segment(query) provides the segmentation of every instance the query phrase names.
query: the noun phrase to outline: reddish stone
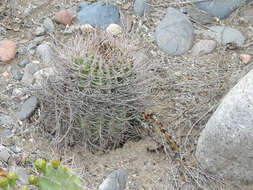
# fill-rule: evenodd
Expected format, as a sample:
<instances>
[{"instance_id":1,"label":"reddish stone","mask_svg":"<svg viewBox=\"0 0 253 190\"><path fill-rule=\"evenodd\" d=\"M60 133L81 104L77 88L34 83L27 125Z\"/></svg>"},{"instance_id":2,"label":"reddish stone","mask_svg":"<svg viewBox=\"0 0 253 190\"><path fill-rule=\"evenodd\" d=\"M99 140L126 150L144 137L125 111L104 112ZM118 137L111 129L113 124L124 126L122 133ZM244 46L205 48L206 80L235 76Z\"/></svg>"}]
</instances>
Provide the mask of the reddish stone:
<instances>
[{"instance_id":1,"label":"reddish stone","mask_svg":"<svg viewBox=\"0 0 253 190\"><path fill-rule=\"evenodd\" d=\"M247 54L240 54L240 58L241 60L244 64L248 64L251 60L251 56Z\"/></svg>"},{"instance_id":2,"label":"reddish stone","mask_svg":"<svg viewBox=\"0 0 253 190\"><path fill-rule=\"evenodd\" d=\"M16 43L10 40L4 40L0 41L0 61L5 62L9 61L14 58L14 57L16 53Z\"/></svg>"},{"instance_id":3,"label":"reddish stone","mask_svg":"<svg viewBox=\"0 0 253 190\"><path fill-rule=\"evenodd\" d=\"M70 25L72 20L71 16L68 12L67 10L63 10L59 12L55 15L54 20L58 23L60 23L66 25Z\"/></svg>"}]
</instances>

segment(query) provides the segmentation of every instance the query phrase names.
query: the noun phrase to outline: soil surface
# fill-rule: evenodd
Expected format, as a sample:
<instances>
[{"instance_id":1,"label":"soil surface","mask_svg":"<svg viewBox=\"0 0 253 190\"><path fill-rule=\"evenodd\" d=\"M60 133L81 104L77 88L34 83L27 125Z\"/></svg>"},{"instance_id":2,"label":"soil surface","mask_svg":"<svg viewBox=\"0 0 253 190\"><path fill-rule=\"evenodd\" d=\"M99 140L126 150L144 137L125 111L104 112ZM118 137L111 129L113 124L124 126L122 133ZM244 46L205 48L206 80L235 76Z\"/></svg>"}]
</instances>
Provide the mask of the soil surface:
<instances>
[{"instance_id":1,"label":"soil surface","mask_svg":"<svg viewBox=\"0 0 253 190\"><path fill-rule=\"evenodd\" d=\"M246 65L241 62L239 57L240 53L253 54L253 50L250 46L233 50L228 50L220 44L213 53L199 57L193 55L189 52L182 56L170 57L159 50L154 40L154 31L156 26L164 16L166 8L172 6L178 8L187 3L182 1L152 1L151 5L151 15L141 18L134 16L132 8L133 1L122 1L118 6L125 24L129 22L135 35L142 36L144 48L154 63L162 63L164 67L162 69L169 78L168 89L162 91L168 96L163 101L163 106L159 105L150 110L158 115L160 120L180 147L180 155L175 156L173 152L147 151L147 148L156 148L158 144L145 133L142 140L135 142L128 142L122 147L105 154L99 153L93 154L85 150L85 147L77 145L56 150L51 144L46 134L39 134L33 124L33 119L20 123L16 122L14 126L17 132L17 137L13 137L13 141L22 148L22 152L17 159L22 160L28 154L32 157L51 157L52 153L61 158L63 163L70 165L78 173L82 176L84 183L88 189L96 189L111 172L117 169L123 169L128 173L128 177L126 189L132 190L185 189L198 189L190 181L182 182L180 170L177 166L177 162L172 160L177 156L180 161L184 160L183 157L187 157L186 162L192 162L198 137L208 119L215 110L224 94L248 71L253 67L251 63ZM35 30L38 26L42 26L43 20L47 17L52 18L62 8L76 10L77 4L81 1L75 0L1 0L0 5L0 26L8 32L4 35L0 33L0 40L7 39L15 41L18 47L33 39ZM220 21L219 25L226 25L240 30L246 38L246 44L251 42L253 38L252 26L241 19L240 14L246 7L241 7L231 15L228 19ZM64 43L74 36L61 34L66 27L55 23L55 32L50 35L46 34L44 40L54 44L56 39ZM37 58L27 54L17 54L14 60L6 64L0 63L0 74L13 68L20 69L17 65L23 59L36 60ZM239 186L217 179L215 183L217 189L240 189ZM16 81L4 79L1 75L2 84L7 84L6 89ZM194 23L195 30L208 27ZM203 36L195 36L194 43L203 38ZM203 184L201 189L213 189L214 185L209 188ZM247 189L242 185L241 189ZM188 176L191 174L186 172Z\"/></svg>"}]
</instances>

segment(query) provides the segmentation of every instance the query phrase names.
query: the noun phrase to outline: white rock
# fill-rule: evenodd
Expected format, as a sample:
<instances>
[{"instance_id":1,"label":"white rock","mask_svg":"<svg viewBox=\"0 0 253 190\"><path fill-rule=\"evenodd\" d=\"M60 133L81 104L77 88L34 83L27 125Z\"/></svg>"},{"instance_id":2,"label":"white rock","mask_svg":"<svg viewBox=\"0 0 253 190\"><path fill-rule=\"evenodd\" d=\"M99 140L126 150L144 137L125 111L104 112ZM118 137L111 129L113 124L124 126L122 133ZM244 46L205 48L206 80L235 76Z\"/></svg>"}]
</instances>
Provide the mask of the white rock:
<instances>
[{"instance_id":1,"label":"white rock","mask_svg":"<svg viewBox=\"0 0 253 190\"><path fill-rule=\"evenodd\" d=\"M111 34L116 36L120 34L121 32L122 34L122 28L117 24L110 24L106 29L107 32Z\"/></svg>"}]
</instances>

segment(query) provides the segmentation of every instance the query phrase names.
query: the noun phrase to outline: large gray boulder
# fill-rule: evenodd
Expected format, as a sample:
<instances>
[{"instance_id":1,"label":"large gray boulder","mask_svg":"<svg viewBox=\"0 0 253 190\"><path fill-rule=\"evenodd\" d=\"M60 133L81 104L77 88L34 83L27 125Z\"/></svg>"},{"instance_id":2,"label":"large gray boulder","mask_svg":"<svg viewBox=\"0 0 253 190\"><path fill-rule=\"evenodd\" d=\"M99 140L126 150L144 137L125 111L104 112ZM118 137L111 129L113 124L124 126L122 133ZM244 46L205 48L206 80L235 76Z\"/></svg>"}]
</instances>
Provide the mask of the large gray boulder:
<instances>
[{"instance_id":1,"label":"large gray boulder","mask_svg":"<svg viewBox=\"0 0 253 190\"><path fill-rule=\"evenodd\" d=\"M167 13L164 18L159 24L156 29L155 36L159 48L169 55L180 55L184 53L190 49L192 45L193 39L193 28L191 23L186 16L179 11L173 8L167 8Z\"/></svg>"},{"instance_id":2,"label":"large gray boulder","mask_svg":"<svg viewBox=\"0 0 253 190\"><path fill-rule=\"evenodd\" d=\"M229 179L241 181L253 182L253 89L253 70L251 70L245 77L241 79L235 87L225 96L220 105L208 122L205 128L200 135L197 146L196 157L204 169L205 169L211 173Z\"/></svg>"}]
</instances>

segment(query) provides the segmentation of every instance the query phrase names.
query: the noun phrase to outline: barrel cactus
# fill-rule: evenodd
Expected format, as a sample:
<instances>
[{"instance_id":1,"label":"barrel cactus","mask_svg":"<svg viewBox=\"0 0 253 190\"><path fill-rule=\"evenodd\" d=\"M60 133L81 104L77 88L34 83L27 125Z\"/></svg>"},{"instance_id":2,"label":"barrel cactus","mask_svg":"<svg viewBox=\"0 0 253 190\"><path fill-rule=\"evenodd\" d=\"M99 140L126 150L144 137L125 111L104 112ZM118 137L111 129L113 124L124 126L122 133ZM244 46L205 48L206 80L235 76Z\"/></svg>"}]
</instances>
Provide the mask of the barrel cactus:
<instances>
[{"instance_id":1,"label":"barrel cactus","mask_svg":"<svg viewBox=\"0 0 253 190\"><path fill-rule=\"evenodd\" d=\"M103 33L79 38L72 40L70 44L61 49L56 49L58 54L56 65L58 72L57 77L48 79L43 87L43 90L36 94L41 101L41 122L47 130L51 129L50 134L56 134L59 138L55 140L60 143L64 137L72 137L64 139L76 143L84 143L92 150L104 150L118 147L122 145L129 139L139 139L140 137L142 112L153 103L150 92L156 81L155 76L147 62L135 63L133 55L134 51L127 44L127 39L114 39L107 36Z\"/></svg>"}]
</instances>

